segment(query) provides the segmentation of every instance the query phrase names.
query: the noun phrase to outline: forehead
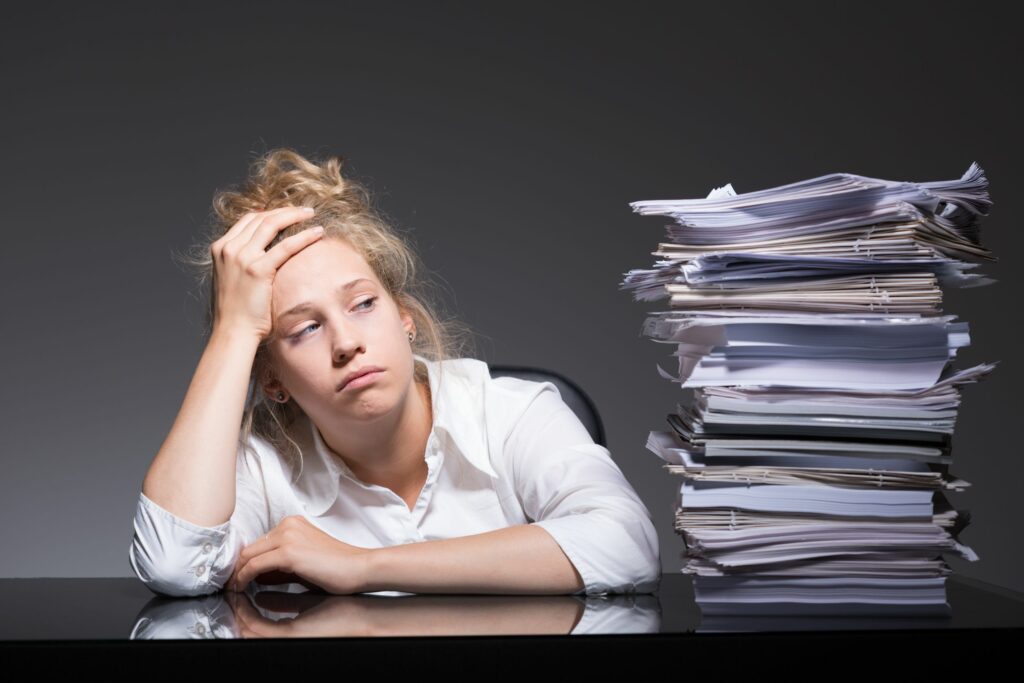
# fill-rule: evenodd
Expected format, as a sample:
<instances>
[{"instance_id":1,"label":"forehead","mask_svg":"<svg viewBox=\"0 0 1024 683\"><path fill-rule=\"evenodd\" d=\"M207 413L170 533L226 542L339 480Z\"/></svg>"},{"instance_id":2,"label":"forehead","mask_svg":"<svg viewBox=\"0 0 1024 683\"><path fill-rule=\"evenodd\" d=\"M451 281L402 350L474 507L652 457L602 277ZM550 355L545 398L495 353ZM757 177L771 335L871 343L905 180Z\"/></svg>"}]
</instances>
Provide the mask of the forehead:
<instances>
[{"instance_id":1,"label":"forehead","mask_svg":"<svg viewBox=\"0 0 1024 683\"><path fill-rule=\"evenodd\" d=\"M275 304L287 307L306 298L334 290L338 285L360 277L369 278L374 284L379 284L379 280L363 257L345 241L336 239L320 239L289 258L277 271L273 285L273 296Z\"/></svg>"}]
</instances>

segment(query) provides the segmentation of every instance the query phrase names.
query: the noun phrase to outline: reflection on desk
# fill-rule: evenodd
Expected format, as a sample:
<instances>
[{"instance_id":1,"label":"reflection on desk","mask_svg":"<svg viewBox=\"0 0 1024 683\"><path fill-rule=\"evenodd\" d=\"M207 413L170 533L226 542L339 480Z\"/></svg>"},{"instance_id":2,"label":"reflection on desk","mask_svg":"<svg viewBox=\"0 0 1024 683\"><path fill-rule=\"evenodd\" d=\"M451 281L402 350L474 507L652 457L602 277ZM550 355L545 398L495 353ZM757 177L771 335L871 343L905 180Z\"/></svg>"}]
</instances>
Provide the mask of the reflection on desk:
<instances>
[{"instance_id":1,"label":"reflection on desk","mask_svg":"<svg viewBox=\"0 0 1024 683\"><path fill-rule=\"evenodd\" d=\"M585 597L581 595L543 596L403 594L333 595L311 592L299 584L286 584L285 589L230 591L192 598L168 600L155 599L146 605L131 631L131 639L339 637L412 636L557 635L595 633L656 633L660 631L660 608L656 594L623 594Z\"/></svg>"},{"instance_id":2,"label":"reflection on desk","mask_svg":"<svg viewBox=\"0 0 1024 683\"><path fill-rule=\"evenodd\" d=\"M807 605L794 605L793 615L780 615L777 607L767 615L702 615L693 598L692 576L663 575L658 594L614 594L598 596L419 595L394 591L348 596L310 592L303 585L261 586L252 583L245 593L222 592L195 598L152 598L140 612L130 632L130 639L306 638L466 636L691 633L737 633L918 630L978 628L1024 628L1024 595L960 576L949 578L950 612L931 617L891 614L891 606L879 605L876 614L863 604L847 616L832 614L807 614Z\"/></svg>"},{"instance_id":3,"label":"reflection on desk","mask_svg":"<svg viewBox=\"0 0 1024 683\"><path fill-rule=\"evenodd\" d=\"M0 596L6 615L0 623L0 655L10 667L22 660L38 671L40 666L106 667L115 661L122 667L167 667L181 664L196 672L231 661L232 672L288 673L297 661L345 662L345 672L378 672L382 660L391 672L404 669L415 674L480 664L492 668L497 657L505 668L559 665L569 658L576 673L592 666L596 673L607 673L608 661L643 661L644 667L685 665L688 674L707 672L715 675L763 673L767 662L819 662L826 667L842 656L844 674L860 666L875 672L881 655L892 654L886 661L906 661L916 674L931 670L941 674L950 654L965 646L984 655L986 665L1016 656L1015 644L1024 632L1024 594L955 574L946 583L951 615L936 618L795 616L703 616L694 598L692 576L664 573L656 593L592 596L445 595L396 593L337 596L308 591L299 584L273 587L254 585L245 593L223 592L191 599L157 596L136 579L0 579ZM871 658L847 658L851 650L874 653ZM910 651L928 656L900 659Z\"/></svg>"},{"instance_id":4,"label":"reflection on desk","mask_svg":"<svg viewBox=\"0 0 1024 683\"><path fill-rule=\"evenodd\" d=\"M762 616L724 617L702 615L694 599L691 576L667 572L655 593L588 596L445 595L386 592L348 596L309 592L299 584L271 587L253 585L244 593L222 592L195 598L167 598L156 595L134 579L0 579L0 594L6 617L0 623L0 642L5 644L49 641L179 639L236 639L250 636L275 638L320 636L334 639L352 635L454 636L523 634L559 638L602 634L632 636L668 634L684 637L727 632L751 634L780 631L821 633L851 630L993 630L1024 629L1024 594L953 574L947 582L950 616L913 618L869 616ZM241 631L240 627L255 626L254 635Z\"/></svg>"}]
</instances>

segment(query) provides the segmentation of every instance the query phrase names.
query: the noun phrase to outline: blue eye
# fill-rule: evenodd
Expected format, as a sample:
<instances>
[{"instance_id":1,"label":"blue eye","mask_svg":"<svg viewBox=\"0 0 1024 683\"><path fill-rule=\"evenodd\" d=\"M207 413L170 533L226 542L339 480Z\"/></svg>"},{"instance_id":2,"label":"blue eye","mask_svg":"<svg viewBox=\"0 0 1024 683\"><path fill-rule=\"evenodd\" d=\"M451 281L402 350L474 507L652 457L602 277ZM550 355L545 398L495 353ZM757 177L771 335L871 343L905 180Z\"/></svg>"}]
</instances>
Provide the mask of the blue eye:
<instances>
[{"instance_id":1,"label":"blue eye","mask_svg":"<svg viewBox=\"0 0 1024 683\"><path fill-rule=\"evenodd\" d=\"M307 331L314 327L318 325L318 323L312 323L298 332L291 337L296 338L304 336Z\"/></svg>"},{"instance_id":2,"label":"blue eye","mask_svg":"<svg viewBox=\"0 0 1024 683\"><path fill-rule=\"evenodd\" d=\"M374 296L356 305L355 309L370 310L378 297ZM294 339L304 337L309 330L319 325L318 323L312 323L295 334L290 337ZM368 305L367 307L361 309L364 305Z\"/></svg>"}]
</instances>

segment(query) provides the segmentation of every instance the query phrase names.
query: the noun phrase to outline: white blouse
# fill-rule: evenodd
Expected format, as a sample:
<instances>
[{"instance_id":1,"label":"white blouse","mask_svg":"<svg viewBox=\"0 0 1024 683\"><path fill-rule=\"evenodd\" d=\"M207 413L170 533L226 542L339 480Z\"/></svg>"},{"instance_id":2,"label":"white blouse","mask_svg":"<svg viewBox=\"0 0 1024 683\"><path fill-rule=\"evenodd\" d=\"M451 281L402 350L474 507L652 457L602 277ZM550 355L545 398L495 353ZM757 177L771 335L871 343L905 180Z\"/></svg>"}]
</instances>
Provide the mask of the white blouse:
<instances>
[{"instance_id":1,"label":"white blouse","mask_svg":"<svg viewBox=\"0 0 1024 683\"><path fill-rule=\"evenodd\" d=\"M650 513L603 446L598 445L552 383L505 377L491 378L486 362L470 358L435 361L413 354L428 370L434 421L425 453L429 476L413 508L387 487L363 483L327 445L311 420L303 415L288 430L303 452L302 472L295 481L289 464L266 440L254 435L236 457L236 509L229 520L212 528L194 524L159 506L140 491L128 559L135 574L156 593L177 596L207 595L221 589L230 577L241 549L276 527L286 516L299 514L330 535L350 545L369 548L470 535L521 524L540 525L555 539L582 577L585 587L574 594L649 593L657 589L660 577L659 543Z\"/></svg>"}]
</instances>

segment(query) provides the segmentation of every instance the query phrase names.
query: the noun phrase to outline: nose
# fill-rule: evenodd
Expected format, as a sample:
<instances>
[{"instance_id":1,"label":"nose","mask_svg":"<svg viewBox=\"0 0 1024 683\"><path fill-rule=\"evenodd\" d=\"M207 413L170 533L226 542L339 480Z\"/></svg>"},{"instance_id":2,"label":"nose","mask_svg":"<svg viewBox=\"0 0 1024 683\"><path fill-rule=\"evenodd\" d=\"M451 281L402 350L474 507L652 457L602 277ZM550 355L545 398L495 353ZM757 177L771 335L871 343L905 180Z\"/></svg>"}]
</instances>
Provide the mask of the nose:
<instances>
[{"instance_id":1,"label":"nose","mask_svg":"<svg viewBox=\"0 0 1024 683\"><path fill-rule=\"evenodd\" d=\"M342 364L348 362L359 351L366 351L363 347L361 338L354 326L338 326L332 341L332 357L335 364Z\"/></svg>"}]
</instances>

